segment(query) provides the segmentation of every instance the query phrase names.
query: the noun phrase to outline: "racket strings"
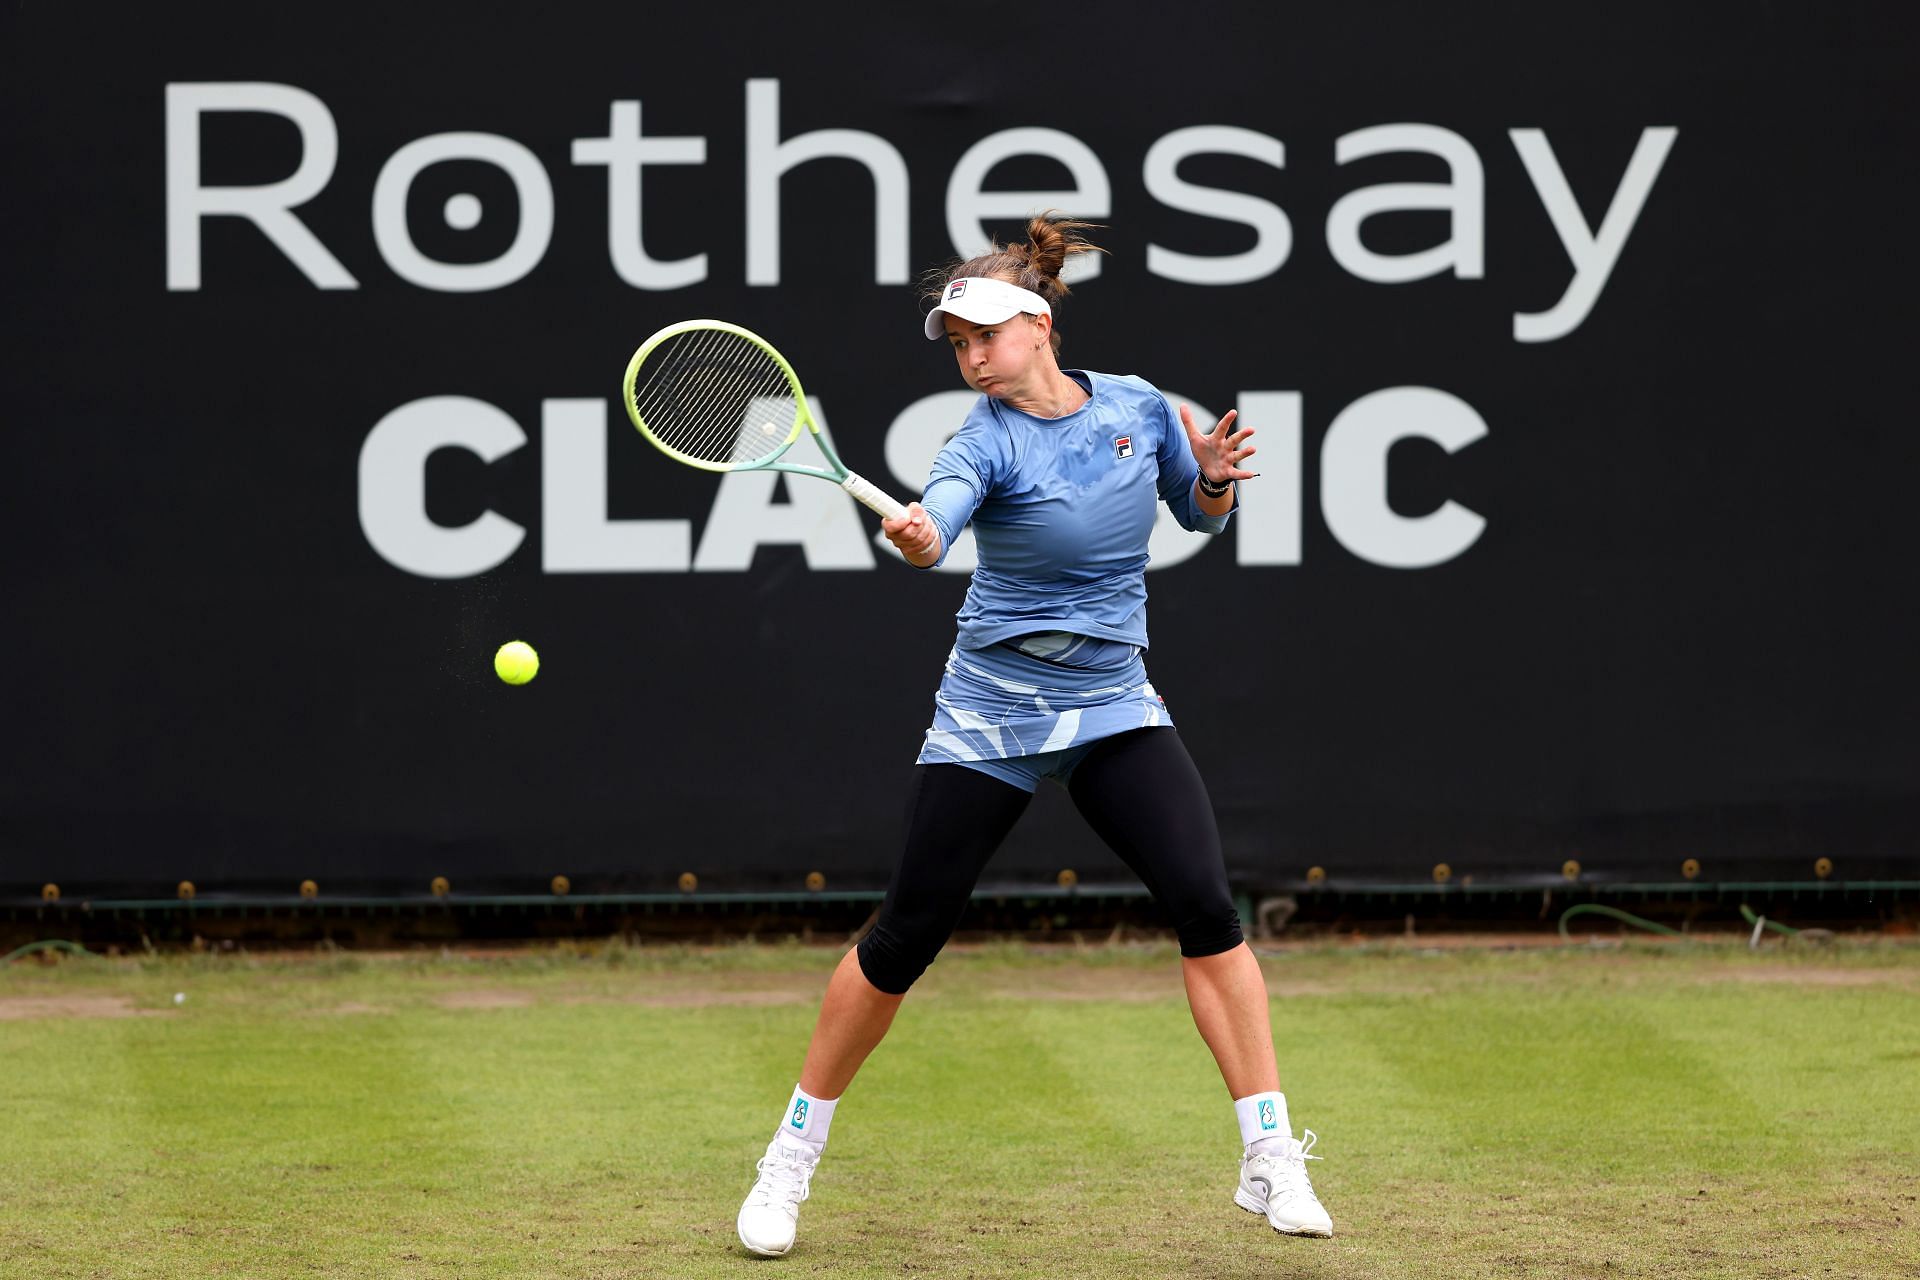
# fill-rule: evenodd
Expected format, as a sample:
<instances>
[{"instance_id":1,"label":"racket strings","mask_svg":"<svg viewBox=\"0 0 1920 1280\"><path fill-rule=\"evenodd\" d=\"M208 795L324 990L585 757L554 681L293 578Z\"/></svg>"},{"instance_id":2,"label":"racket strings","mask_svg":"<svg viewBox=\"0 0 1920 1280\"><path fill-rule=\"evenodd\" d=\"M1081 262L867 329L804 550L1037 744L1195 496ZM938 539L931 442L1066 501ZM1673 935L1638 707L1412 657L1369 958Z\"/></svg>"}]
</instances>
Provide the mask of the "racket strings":
<instances>
[{"instance_id":1,"label":"racket strings","mask_svg":"<svg viewBox=\"0 0 1920 1280\"><path fill-rule=\"evenodd\" d=\"M740 405L739 398L752 387L755 372L750 363L730 362L723 334L716 330L692 332L675 341L680 349L669 353L663 385L673 402L663 419L679 425L678 430L685 443L683 451L710 461L737 461L743 448L751 444L743 433L753 406L750 400Z\"/></svg>"},{"instance_id":2,"label":"racket strings","mask_svg":"<svg viewBox=\"0 0 1920 1280\"><path fill-rule=\"evenodd\" d=\"M784 444L798 418L799 406L785 372L771 356L755 344L723 330L701 329L673 335L648 354L646 380L635 387L635 412L655 438L676 452L711 463L745 464L768 457Z\"/></svg>"}]
</instances>

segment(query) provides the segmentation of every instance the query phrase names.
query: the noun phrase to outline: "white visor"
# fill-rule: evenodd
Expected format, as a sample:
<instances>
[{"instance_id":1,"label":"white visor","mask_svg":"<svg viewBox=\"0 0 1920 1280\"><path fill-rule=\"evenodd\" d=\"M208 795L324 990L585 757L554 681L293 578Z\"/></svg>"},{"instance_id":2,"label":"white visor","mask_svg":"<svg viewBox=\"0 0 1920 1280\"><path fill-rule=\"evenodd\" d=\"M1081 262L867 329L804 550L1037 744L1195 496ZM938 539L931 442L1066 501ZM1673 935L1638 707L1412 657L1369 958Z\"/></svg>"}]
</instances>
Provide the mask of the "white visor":
<instances>
[{"instance_id":1,"label":"white visor","mask_svg":"<svg viewBox=\"0 0 1920 1280\"><path fill-rule=\"evenodd\" d=\"M942 314L951 314L972 324L1000 324L1021 313L1051 315L1050 305L1038 294L995 277L964 277L951 280L944 287L941 301L925 318L925 335L930 341L946 337Z\"/></svg>"}]
</instances>

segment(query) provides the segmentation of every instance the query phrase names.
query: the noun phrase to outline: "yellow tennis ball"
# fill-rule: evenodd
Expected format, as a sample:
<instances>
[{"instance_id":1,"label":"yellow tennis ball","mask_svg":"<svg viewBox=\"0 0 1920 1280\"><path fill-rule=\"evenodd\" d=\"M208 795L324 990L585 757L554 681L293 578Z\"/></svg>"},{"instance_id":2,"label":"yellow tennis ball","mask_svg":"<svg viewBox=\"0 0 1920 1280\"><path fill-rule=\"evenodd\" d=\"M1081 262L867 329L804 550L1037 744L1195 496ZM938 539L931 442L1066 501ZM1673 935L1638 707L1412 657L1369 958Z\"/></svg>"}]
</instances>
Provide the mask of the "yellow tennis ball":
<instances>
[{"instance_id":1,"label":"yellow tennis ball","mask_svg":"<svg viewBox=\"0 0 1920 1280\"><path fill-rule=\"evenodd\" d=\"M505 643L497 650L494 660L494 669L501 680L511 685L522 685L534 678L539 668L539 657L530 645L518 640Z\"/></svg>"}]
</instances>

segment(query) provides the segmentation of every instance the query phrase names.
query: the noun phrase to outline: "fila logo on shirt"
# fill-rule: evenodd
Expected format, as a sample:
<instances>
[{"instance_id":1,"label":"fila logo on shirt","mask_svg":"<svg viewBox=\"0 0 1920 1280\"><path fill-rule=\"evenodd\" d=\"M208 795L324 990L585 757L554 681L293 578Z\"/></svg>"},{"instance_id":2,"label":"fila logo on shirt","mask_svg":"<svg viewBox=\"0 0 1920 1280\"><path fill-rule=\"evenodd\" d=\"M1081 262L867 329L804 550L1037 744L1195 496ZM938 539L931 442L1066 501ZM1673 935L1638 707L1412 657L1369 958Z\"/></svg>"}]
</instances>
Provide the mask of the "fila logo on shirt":
<instances>
[{"instance_id":1,"label":"fila logo on shirt","mask_svg":"<svg viewBox=\"0 0 1920 1280\"><path fill-rule=\"evenodd\" d=\"M1259 1120L1262 1130L1273 1130L1277 1128L1277 1120L1273 1103L1269 1101L1262 1101L1259 1105Z\"/></svg>"},{"instance_id":2,"label":"fila logo on shirt","mask_svg":"<svg viewBox=\"0 0 1920 1280\"><path fill-rule=\"evenodd\" d=\"M809 1104L805 1098L795 1099L795 1104L790 1124L794 1129L804 1129L806 1125Z\"/></svg>"},{"instance_id":3,"label":"fila logo on shirt","mask_svg":"<svg viewBox=\"0 0 1920 1280\"><path fill-rule=\"evenodd\" d=\"M1133 456L1133 448L1130 435L1124 435L1114 438L1114 449L1116 459L1125 459Z\"/></svg>"}]
</instances>

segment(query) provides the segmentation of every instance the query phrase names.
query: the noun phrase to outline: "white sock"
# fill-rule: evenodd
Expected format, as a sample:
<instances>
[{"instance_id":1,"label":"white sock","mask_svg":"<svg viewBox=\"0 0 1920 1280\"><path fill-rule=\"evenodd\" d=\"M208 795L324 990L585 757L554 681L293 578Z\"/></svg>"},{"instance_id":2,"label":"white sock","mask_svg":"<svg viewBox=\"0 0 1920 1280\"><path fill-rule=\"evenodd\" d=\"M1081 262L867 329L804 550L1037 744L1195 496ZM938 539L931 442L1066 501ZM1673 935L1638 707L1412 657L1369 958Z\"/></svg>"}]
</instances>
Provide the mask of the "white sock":
<instances>
[{"instance_id":1,"label":"white sock","mask_svg":"<svg viewBox=\"0 0 1920 1280\"><path fill-rule=\"evenodd\" d=\"M1276 1091L1257 1094L1235 1100L1234 1105L1243 1143L1249 1152L1264 1152L1279 1146L1279 1140L1292 1137L1292 1133L1285 1096Z\"/></svg>"},{"instance_id":2,"label":"white sock","mask_svg":"<svg viewBox=\"0 0 1920 1280\"><path fill-rule=\"evenodd\" d=\"M832 1118L838 1099L823 1100L813 1097L796 1085L777 1133L785 1146L805 1147L813 1158L818 1159L827 1141Z\"/></svg>"}]
</instances>

